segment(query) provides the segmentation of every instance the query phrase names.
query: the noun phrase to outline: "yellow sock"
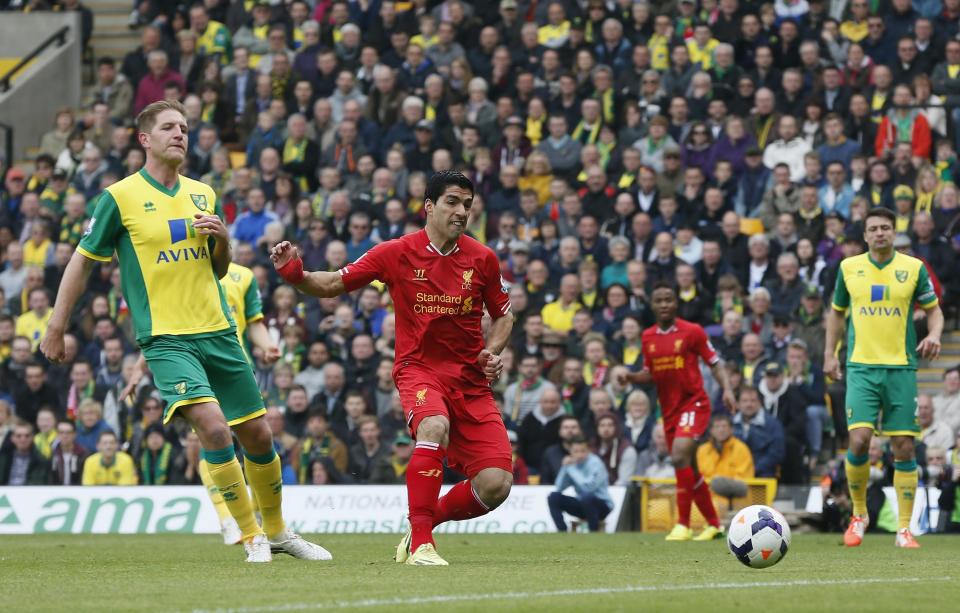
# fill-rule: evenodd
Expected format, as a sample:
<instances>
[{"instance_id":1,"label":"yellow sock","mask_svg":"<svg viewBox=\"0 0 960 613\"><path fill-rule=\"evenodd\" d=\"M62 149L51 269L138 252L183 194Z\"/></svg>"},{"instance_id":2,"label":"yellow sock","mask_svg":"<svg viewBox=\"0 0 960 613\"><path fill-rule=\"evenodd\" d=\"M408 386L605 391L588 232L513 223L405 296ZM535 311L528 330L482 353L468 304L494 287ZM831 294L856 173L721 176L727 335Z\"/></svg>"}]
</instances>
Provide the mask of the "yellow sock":
<instances>
[{"instance_id":1,"label":"yellow sock","mask_svg":"<svg viewBox=\"0 0 960 613\"><path fill-rule=\"evenodd\" d=\"M231 446L220 450L212 451L205 451L205 456L208 463L211 480L216 486L227 508L238 524L244 540L263 533L254 516L250 497L246 485L241 467L234 454L233 447Z\"/></svg>"},{"instance_id":2,"label":"yellow sock","mask_svg":"<svg viewBox=\"0 0 960 613\"><path fill-rule=\"evenodd\" d=\"M866 501L870 469L868 455L857 456L848 450L845 462L846 473L851 499L853 503L853 514L859 516L864 517L868 516Z\"/></svg>"},{"instance_id":3,"label":"yellow sock","mask_svg":"<svg viewBox=\"0 0 960 613\"><path fill-rule=\"evenodd\" d=\"M915 495L918 482L917 469L915 459L906 461L895 461L894 465L895 469L893 483L897 495L898 507L898 529L909 529L913 511Z\"/></svg>"},{"instance_id":4,"label":"yellow sock","mask_svg":"<svg viewBox=\"0 0 960 613\"><path fill-rule=\"evenodd\" d=\"M203 484L206 488L209 496L221 523L226 519L231 517L230 512L220 494L217 486L213 483L208 464L205 460L201 459L199 466L199 473Z\"/></svg>"},{"instance_id":5,"label":"yellow sock","mask_svg":"<svg viewBox=\"0 0 960 613\"><path fill-rule=\"evenodd\" d=\"M285 525L282 514L282 479L280 457L272 451L268 454L259 456L245 454L245 465L247 477L255 498L260 510L264 532L270 537L275 537L285 531Z\"/></svg>"}]
</instances>

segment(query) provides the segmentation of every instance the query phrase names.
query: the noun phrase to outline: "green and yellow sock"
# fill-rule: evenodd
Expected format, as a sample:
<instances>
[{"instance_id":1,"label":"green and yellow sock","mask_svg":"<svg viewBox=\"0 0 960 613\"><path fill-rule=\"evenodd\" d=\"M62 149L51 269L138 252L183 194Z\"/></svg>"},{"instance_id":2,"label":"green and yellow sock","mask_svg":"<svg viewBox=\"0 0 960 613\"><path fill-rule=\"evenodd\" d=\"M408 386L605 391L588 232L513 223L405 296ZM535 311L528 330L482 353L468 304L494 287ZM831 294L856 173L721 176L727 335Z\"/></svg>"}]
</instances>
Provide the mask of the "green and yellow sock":
<instances>
[{"instance_id":1,"label":"green and yellow sock","mask_svg":"<svg viewBox=\"0 0 960 613\"><path fill-rule=\"evenodd\" d=\"M866 501L870 470L869 461L869 456L866 454L859 456L855 455L848 449L846 456L845 463L845 467L851 499L853 503L853 514L865 518L868 514Z\"/></svg>"},{"instance_id":2,"label":"green and yellow sock","mask_svg":"<svg viewBox=\"0 0 960 613\"><path fill-rule=\"evenodd\" d=\"M214 483L210 474L209 465L205 459L200 459L198 471L202 482L206 488L209 496L221 523L226 519L232 517L219 491L218 487Z\"/></svg>"},{"instance_id":3,"label":"green and yellow sock","mask_svg":"<svg viewBox=\"0 0 960 613\"><path fill-rule=\"evenodd\" d=\"M232 445L222 449L214 450L205 450L204 455L209 467L210 476L230 513L238 523L244 540L251 538L262 533L254 515L250 497L245 482L243 473Z\"/></svg>"},{"instance_id":4,"label":"green and yellow sock","mask_svg":"<svg viewBox=\"0 0 960 613\"><path fill-rule=\"evenodd\" d=\"M268 454L254 455L244 452L247 478L252 489L261 514L264 532L270 537L276 537L285 531L285 525L282 514L282 481L280 457L272 449Z\"/></svg>"},{"instance_id":5,"label":"green and yellow sock","mask_svg":"<svg viewBox=\"0 0 960 613\"><path fill-rule=\"evenodd\" d=\"M896 491L898 504L898 529L909 529L913 511L915 495L918 483L917 465L915 460L894 461L894 471L893 484Z\"/></svg>"}]
</instances>

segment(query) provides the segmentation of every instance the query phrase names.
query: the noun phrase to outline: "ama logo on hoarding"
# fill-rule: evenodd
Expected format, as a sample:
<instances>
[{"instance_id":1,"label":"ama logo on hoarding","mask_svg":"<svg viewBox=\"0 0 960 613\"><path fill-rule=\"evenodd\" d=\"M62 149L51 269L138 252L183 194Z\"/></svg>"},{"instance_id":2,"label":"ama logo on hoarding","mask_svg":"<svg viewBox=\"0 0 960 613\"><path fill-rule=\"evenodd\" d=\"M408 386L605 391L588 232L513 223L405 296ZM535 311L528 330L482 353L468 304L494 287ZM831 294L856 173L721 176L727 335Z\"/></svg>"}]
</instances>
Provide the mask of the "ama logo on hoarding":
<instances>
[{"instance_id":1,"label":"ama logo on hoarding","mask_svg":"<svg viewBox=\"0 0 960 613\"><path fill-rule=\"evenodd\" d=\"M161 250L158 254L155 264L168 264L209 258L206 243L196 247L191 247ZM175 245L180 242L197 238L197 232L191 219L170 219L168 223L171 244Z\"/></svg>"}]
</instances>

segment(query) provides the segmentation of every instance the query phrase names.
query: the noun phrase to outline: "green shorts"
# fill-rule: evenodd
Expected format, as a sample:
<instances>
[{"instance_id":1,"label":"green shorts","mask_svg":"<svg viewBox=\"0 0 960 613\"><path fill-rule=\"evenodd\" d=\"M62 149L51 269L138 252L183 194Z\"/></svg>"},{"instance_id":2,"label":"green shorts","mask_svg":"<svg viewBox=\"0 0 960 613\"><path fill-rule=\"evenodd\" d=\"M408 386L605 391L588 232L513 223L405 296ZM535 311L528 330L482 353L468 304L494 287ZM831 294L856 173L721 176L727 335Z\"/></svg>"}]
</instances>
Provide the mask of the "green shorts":
<instances>
[{"instance_id":1,"label":"green shorts","mask_svg":"<svg viewBox=\"0 0 960 613\"><path fill-rule=\"evenodd\" d=\"M916 371L911 369L876 367L848 364L846 376L846 408L848 429L870 427L887 436L919 436L920 430L917 415L917 394Z\"/></svg>"},{"instance_id":2,"label":"green shorts","mask_svg":"<svg viewBox=\"0 0 960 613\"><path fill-rule=\"evenodd\" d=\"M162 421L168 424L179 407L206 402L219 403L228 424L232 426L265 414L264 404L252 370L235 334L232 330L221 335L197 338L183 338L173 335L154 337L142 345L143 354L154 377L155 384L167 404Z\"/></svg>"}]
</instances>

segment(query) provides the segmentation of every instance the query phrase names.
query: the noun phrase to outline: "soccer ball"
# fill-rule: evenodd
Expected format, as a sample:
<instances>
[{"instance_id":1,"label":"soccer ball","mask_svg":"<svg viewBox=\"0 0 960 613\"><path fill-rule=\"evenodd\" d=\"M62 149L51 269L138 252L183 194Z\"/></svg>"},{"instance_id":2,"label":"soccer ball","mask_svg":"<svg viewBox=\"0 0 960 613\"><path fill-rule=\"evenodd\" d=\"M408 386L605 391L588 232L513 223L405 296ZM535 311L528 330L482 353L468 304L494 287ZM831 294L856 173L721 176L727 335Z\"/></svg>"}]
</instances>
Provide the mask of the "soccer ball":
<instances>
[{"instance_id":1,"label":"soccer ball","mask_svg":"<svg viewBox=\"0 0 960 613\"><path fill-rule=\"evenodd\" d=\"M770 507L762 505L753 505L740 510L733 519L728 530L728 546L731 552L741 563L752 568L765 568L775 565L786 555L791 539L790 527L783 515Z\"/></svg>"}]
</instances>

